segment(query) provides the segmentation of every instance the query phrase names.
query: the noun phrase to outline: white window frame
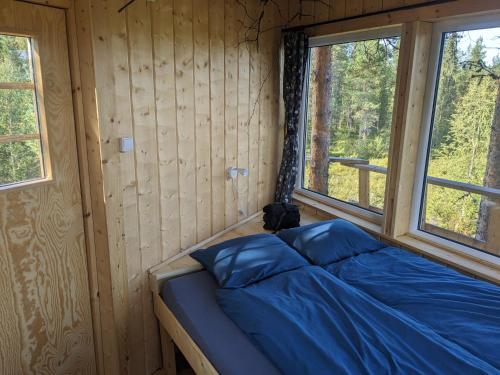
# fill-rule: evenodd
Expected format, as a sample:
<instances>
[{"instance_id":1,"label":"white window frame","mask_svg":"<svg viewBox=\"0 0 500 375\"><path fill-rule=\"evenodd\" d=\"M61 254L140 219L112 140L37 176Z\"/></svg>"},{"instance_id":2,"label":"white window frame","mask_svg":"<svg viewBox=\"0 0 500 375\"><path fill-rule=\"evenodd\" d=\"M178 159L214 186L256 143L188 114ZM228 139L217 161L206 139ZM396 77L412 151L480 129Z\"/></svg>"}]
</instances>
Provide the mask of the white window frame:
<instances>
[{"instance_id":1,"label":"white window frame","mask_svg":"<svg viewBox=\"0 0 500 375\"><path fill-rule=\"evenodd\" d=\"M303 188L305 159L305 147L308 95L309 87L310 65L310 48L316 47L354 42L391 37L401 37L402 31L402 24L387 26L359 31L312 37L309 38L309 44L307 64L305 76L305 83L303 87L302 103L299 121L299 172L296 180L295 191L327 205L337 208L342 211L356 215L379 225L383 224L384 213L378 213L362 207L328 196ZM386 186L387 188L388 173L386 176ZM398 70L400 69L398 64Z\"/></svg>"},{"instance_id":2,"label":"white window frame","mask_svg":"<svg viewBox=\"0 0 500 375\"><path fill-rule=\"evenodd\" d=\"M429 69L427 77L425 99L423 111L422 124L420 132L418 155L414 183L412 205L410 217L409 233L412 237L450 249L476 258L494 263L499 262L497 257L484 251L444 237L421 230L419 225L420 215L424 189L426 168L431 136L432 121L441 56L442 42L443 34L448 32L480 29L494 27L500 27L500 13L484 16L468 16L450 19L434 23L429 64Z\"/></svg>"},{"instance_id":3,"label":"white window frame","mask_svg":"<svg viewBox=\"0 0 500 375\"><path fill-rule=\"evenodd\" d=\"M38 139L40 143L40 165L42 172L42 176L32 179L16 181L8 184L0 185L0 193L7 193L13 190L37 186L43 186L54 181L53 171L46 119L41 61L38 41L41 37L39 33L30 31L26 32L21 31L17 32L13 32L9 28L7 30L0 28L0 35L11 35L29 39L31 52L32 78L32 83L35 100L35 113L38 123L38 137L33 139Z\"/></svg>"}]
</instances>

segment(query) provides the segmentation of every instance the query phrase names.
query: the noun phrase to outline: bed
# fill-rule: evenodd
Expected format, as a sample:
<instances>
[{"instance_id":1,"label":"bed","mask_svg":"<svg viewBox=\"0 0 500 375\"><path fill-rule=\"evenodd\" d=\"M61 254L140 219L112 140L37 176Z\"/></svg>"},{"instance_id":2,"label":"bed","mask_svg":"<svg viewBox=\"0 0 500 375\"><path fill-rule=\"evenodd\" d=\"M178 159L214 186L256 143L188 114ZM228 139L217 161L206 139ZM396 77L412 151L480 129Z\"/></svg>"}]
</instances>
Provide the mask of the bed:
<instances>
[{"instance_id":1,"label":"bed","mask_svg":"<svg viewBox=\"0 0 500 375\"><path fill-rule=\"evenodd\" d=\"M217 290L217 300L227 314L275 364L283 374L401 374L495 374L499 371L483 360L437 334L427 327L394 309L386 307L366 294L340 280L317 266L308 266L279 274L243 288Z\"/></svg>"},{"instance_id":2,"label":"bed","mask_svg":"<svg viewBox=\"0 0 500 375\"><path fill-rule=\"evenodd\" d=\"M317 230L305 240L296 242L297 232L289 238L279 235L289 250L307 261L295 266L288 265L271 274L272 266L262 269L253 276L237 271L238 279L228 282L227 265L234 266L234 258L224 253L217 270L203 259L209 252L202 251L200 260L213 274L201 270L201 265L190 258L187 267L170 272L162 287L162 297L155 290L155 311L160 321L165 359L171 356L171 338L185 355L197 374L233 374L256 373L318 374L323 373L372 374L385 373L500 374L496 350L500 341L499 287L475 280L400 249L391 248L373 239L362 238L360 242L366 249L359 251L351 233L340 247L339 258L331 261L324 250L332 244L329 238L318 248L320 257L312 260L311 251L322 237L322 232ZM250 246L238 249L239 262L242 254L265 248L269 249L270 244L249 241ZM274 251L259 251L266 256ZM250 279L241 281L241 275Z\"/></svg>"}]
</instances>

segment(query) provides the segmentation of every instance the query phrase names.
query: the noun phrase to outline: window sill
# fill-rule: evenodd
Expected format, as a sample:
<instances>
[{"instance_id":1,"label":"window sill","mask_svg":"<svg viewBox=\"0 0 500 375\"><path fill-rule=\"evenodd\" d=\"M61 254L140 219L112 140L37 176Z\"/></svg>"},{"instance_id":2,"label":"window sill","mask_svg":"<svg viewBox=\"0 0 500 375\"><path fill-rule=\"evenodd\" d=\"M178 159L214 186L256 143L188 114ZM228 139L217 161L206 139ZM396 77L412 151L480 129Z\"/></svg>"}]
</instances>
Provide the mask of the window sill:
<instances>
[{"instance_id":1,"label":"window sill","mask_svg":"<svg viewBox=\"0 0 500 375\"><path fill-rule=\"evenodd\" d=\"M304 194L297 190L292 197L296 202L320 217L338 217L349 221L361 227L391 245L405 248L416 253L452 267L476 277L487 280L496 284L500 284L500 258L484 254L479 257L465 253L461 250L439 245L410 234L403 235L396 238L390 237L384 234L381 226L351 213L348 213Z\"/></svg>"},{"instance_id":2,"label":"window sill","mask_svg":"<svg viewBox=\"0 0 500 375\"><path fill-rule=\"evenodd\" d=\"M18 190L21 189L36 188L48 185L48 184L52 184L54 180L50 177L44 177L22 182L14 183L7 185L0 186L0 193L5 193Z\"/></svg>"},{"instance_id":3,"label":"window sill","mask_svg":"<svg viewBox=\"0 0 500 375\"><path fill-rule=\"evenodd\" d=\"M465 272L500 285L500 259L493 256L483 257L480 258L473 255L466 254L460 250L456 250L442 246L437 245L423 240L411 234L399 236L389 241L394 241L402 246L420 254L451 266Z\"/></svg>"},{"instance_id":4,"label":"window sill","mask_svg":"<svg viewBox=\"0 0 500 375\"><path fill-rule=\"evenodd\" d=\"M347 220L363 228L369 232L376 235L382 235L382 228L380 224L371 221L362 215L352 212L348 212L319 200L317 197L313 197L314 193L299 191L295 191L292 198L299 203L321 212L321 214L326 214Z\"/></svg>"}]
</instances>

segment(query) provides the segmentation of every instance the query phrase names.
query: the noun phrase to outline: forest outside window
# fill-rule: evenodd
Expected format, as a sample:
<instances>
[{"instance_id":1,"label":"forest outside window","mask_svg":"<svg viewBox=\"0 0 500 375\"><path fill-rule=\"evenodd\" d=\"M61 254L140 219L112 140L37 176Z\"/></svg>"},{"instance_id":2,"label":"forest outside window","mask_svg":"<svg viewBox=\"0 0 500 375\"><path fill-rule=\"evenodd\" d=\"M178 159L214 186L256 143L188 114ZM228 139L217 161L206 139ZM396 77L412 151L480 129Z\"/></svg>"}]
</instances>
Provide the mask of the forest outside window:
<instances>
[{"instance_id":1,"label":"forest outside window","mask_svg":"<svg viewBox=\"0 0 500 375\"><path fill-rule=\"evenodd\" d=\"M500 22L487 26L465 27L458 25L436 27L434 41L436 65L430 75L432 94L429 98L427 120L429 126L425 129L421 154L427 158L423 164L422 178L417 181L422 185L417 190L416 211L419 215L415 224L418 230L494 254L500 255L500 41Z\"/></svg>"},{"instance_id":2,"label":"forest outside window","mask_svg":"<svg viewBox=\"0 0 500 375\"><path fill-rule=\"evenodd\" d=\"M343 205L347 203L352 207L362 208L378 215L383 212L393 108L400 43L399 28L394 28L330 38L310 39L310 54L307 92L305 104L302 178L302 188L332 198L332 202Z\"/></svg>"},{"instance_id":3,"label":"forest outside window","mask_svg":"<svg viewBox=\"0 0 500 375\"><path fill-rule=\"evenodd\" d=\"M42 144L40 131L34 68L32 40L27 37L0 34L0 188L8 187L18 183L30 181L44 178L46 174L43 159Z\"/></svg>"}]
</instances>

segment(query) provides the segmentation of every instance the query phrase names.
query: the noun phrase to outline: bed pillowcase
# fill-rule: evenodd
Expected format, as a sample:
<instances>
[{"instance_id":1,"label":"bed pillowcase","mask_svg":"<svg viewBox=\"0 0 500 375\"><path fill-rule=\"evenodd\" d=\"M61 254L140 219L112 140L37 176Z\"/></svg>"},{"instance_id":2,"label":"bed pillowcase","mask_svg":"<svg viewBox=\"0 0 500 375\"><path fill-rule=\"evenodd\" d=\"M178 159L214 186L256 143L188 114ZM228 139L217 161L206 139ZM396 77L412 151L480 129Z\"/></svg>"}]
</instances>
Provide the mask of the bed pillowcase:
<instances>
[{"instance_id":1,"label":"bed pillowcase","mask_svg":"<svg viewBox=\"0 0 500 375\"><path fill-rule=\"evenodd\" d=\"M287 243L298 251L314 264L322 266L342 260L359 254L378 250L387 246L383 243L378 241L355 225L343 219L332 220L316 223L296 228L281 231L278 236Z\"/></svg>"},{"instance_id":2,"label":"bed pillowcase","mask_svg":"<svg viewBox=\"0 0 500 375\"><path fill-rule=\"evenodd\" d=\"M273 275L305 266L310 265L302 256L275 235L265 234L259 234L232 239L210 247L206 249L197 251L191 254L191 257L200 262L216 279L221 288L236 288L243 287Z\"/></svg>"}]
</instances>

